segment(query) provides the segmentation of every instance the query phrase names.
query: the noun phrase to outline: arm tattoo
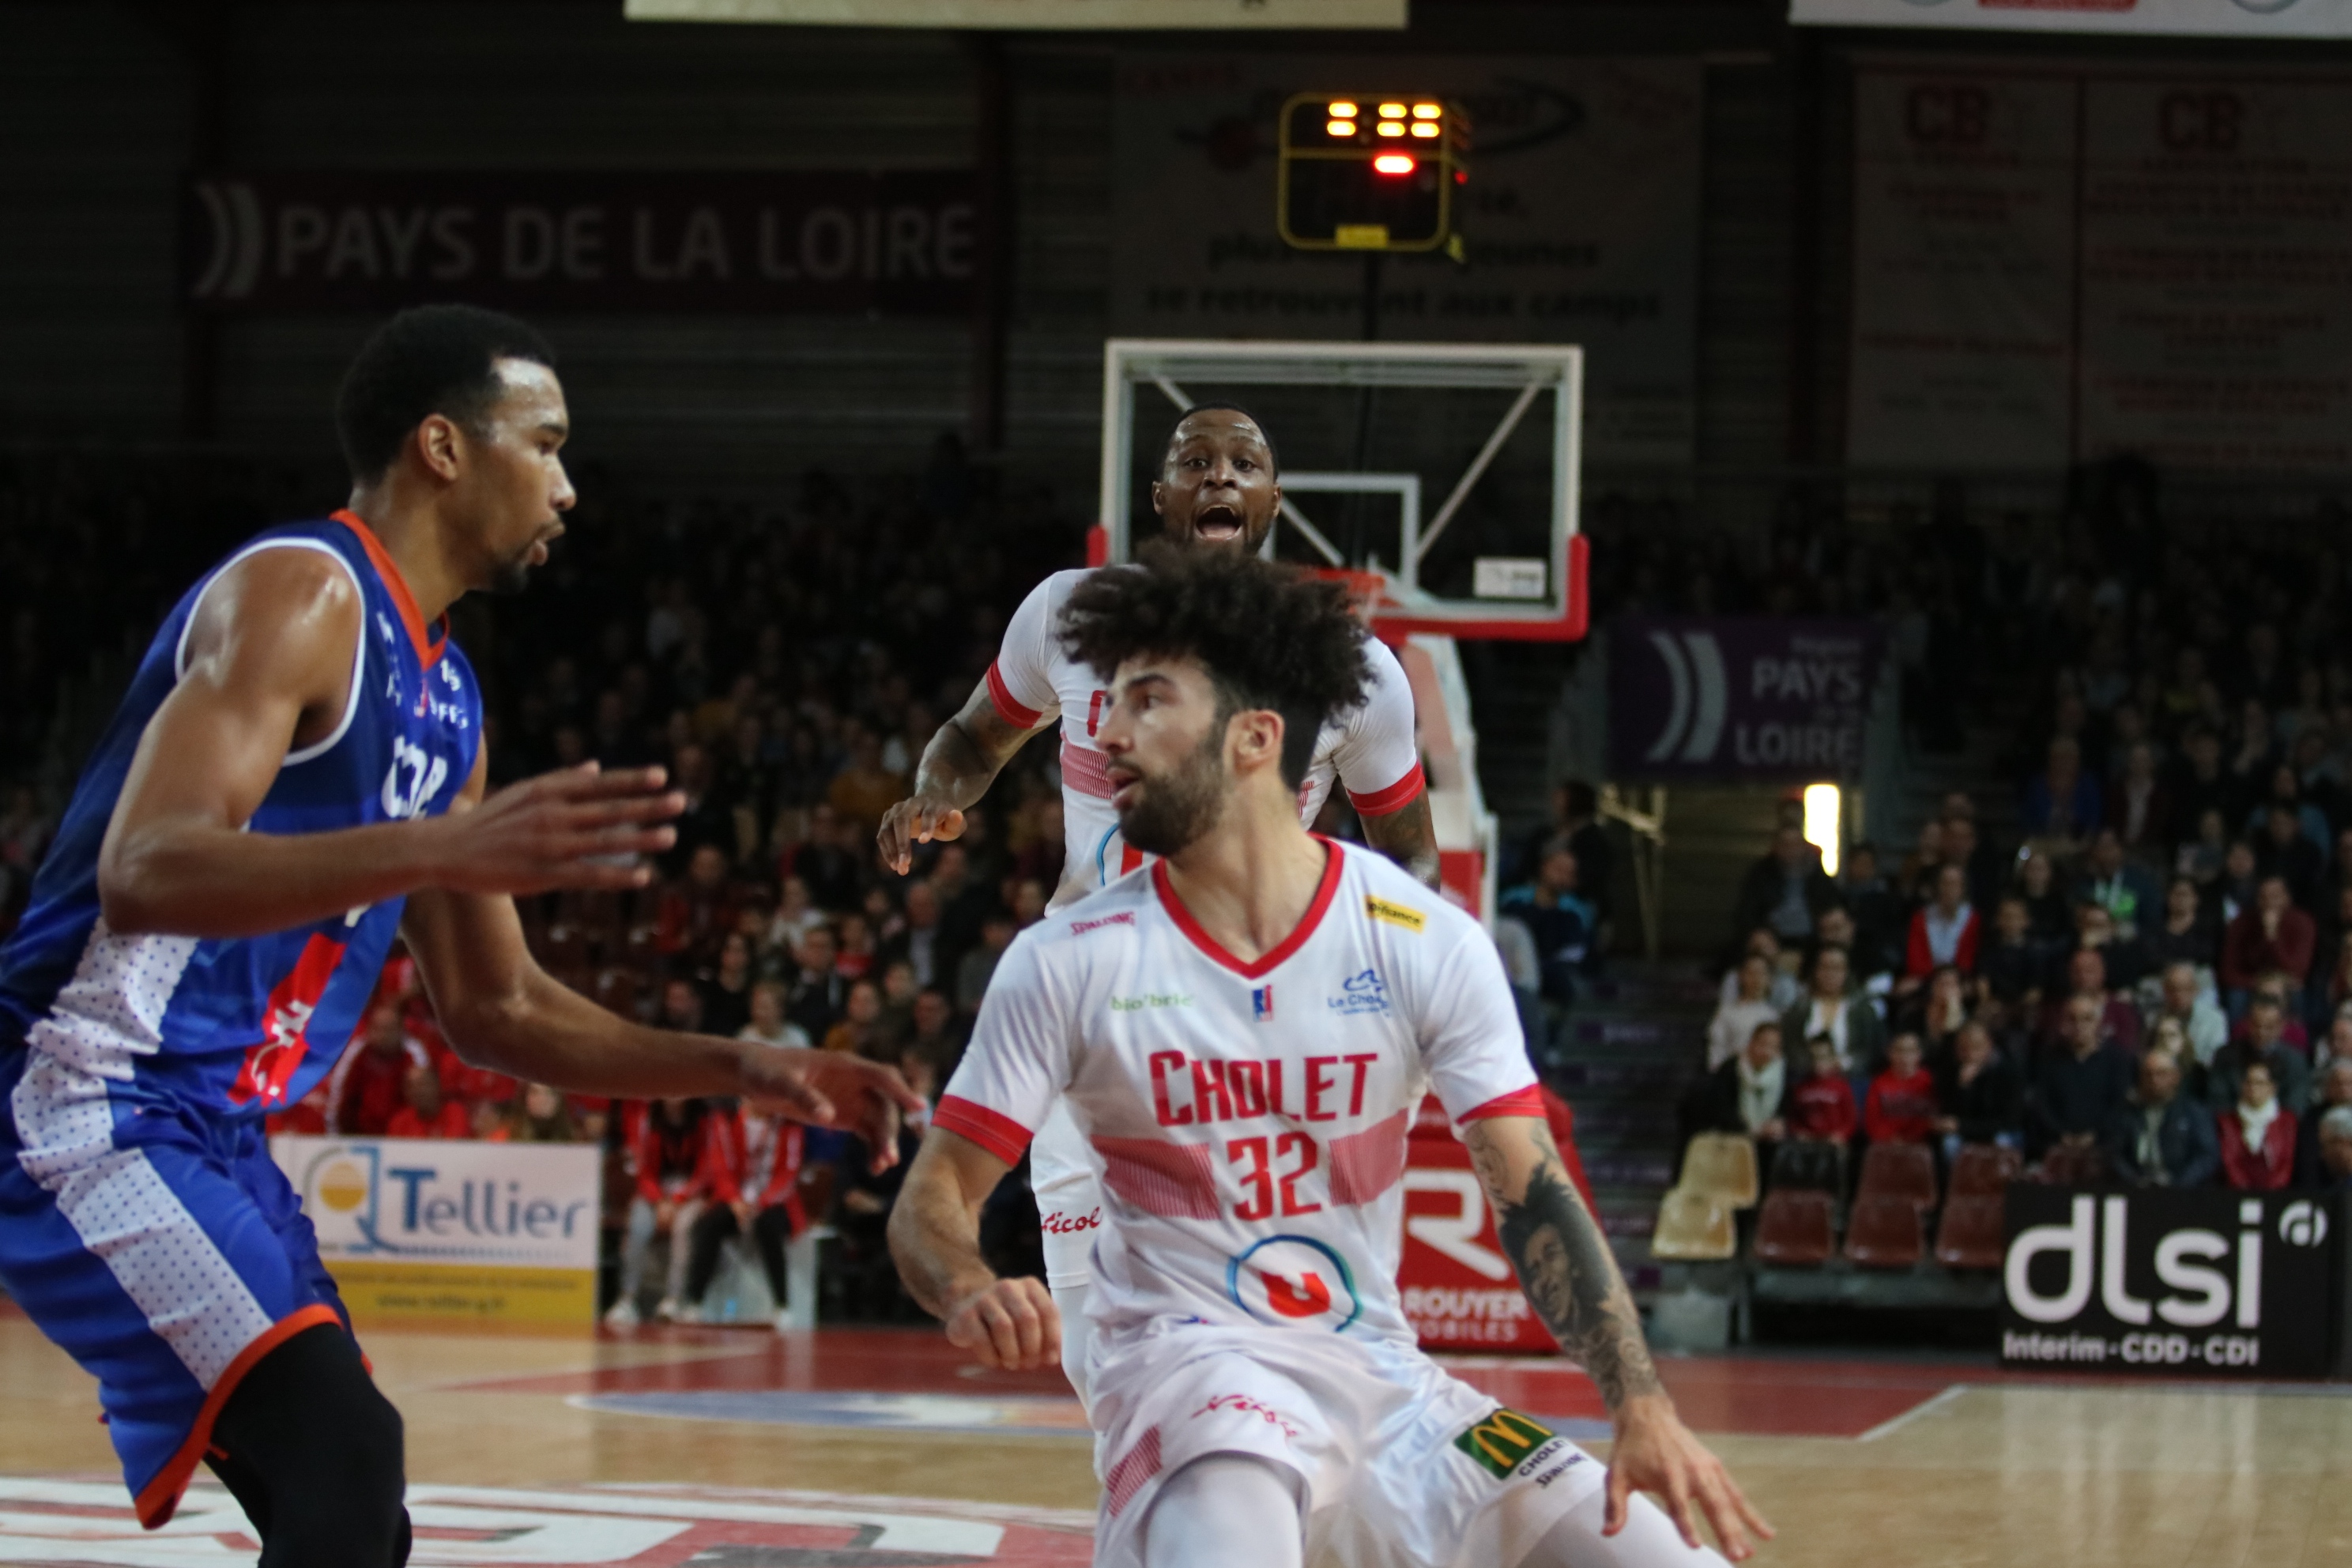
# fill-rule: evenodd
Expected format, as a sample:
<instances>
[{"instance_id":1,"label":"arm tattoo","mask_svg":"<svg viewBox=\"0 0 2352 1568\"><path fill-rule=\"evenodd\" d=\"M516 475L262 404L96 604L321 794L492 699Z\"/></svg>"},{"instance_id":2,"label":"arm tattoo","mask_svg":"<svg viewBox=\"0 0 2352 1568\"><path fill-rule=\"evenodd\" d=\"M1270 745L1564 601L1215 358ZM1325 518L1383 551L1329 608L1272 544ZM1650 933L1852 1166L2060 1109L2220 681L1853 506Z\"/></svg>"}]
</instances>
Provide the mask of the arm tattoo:
<instances>
[{"instance_id":1,"label":"arm tattoo","mask_svg":"<svg viewBox=\"0 0 2352 1568\"><path fill-rule=\"evenodd\" d=\"M1528 1175L1526 1193L1517 1204L1505 1198L1500 1163L1491 1151L1474 1152L1474 1161L1496 1205L1500 1239L1535 1310L1569 1355L1591 1375L1612 1412L1627 1397L1655 1392L1661 1386L1643 1338L1639 1315L1601 1227L1567 1176L1547 1131L1537 1133L1543 1159Z\"/></svg>"}]
</instances>

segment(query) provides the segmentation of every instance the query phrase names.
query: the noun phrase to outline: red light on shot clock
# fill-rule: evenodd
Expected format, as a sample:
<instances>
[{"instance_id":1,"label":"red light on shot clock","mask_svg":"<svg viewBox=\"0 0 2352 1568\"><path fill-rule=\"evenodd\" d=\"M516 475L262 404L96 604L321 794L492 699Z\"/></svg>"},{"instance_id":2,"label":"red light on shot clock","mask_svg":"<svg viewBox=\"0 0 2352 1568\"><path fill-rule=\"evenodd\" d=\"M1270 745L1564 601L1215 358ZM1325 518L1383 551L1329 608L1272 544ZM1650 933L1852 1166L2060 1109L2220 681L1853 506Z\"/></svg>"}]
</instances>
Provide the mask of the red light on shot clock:
<instances>
[{"instance_id":1,"label":"red light on shot clock","mask_svg":"<svg viewBox=\"0 0 2352 1568\"><path fill-rule=\"evenodd\" d=\"M1371 163L1375 172L1382 175L1396 176L1410 175L1418 164L1412 156L1402 154L1383 154L1374 158Z\"/></svg>"}]
</instances>

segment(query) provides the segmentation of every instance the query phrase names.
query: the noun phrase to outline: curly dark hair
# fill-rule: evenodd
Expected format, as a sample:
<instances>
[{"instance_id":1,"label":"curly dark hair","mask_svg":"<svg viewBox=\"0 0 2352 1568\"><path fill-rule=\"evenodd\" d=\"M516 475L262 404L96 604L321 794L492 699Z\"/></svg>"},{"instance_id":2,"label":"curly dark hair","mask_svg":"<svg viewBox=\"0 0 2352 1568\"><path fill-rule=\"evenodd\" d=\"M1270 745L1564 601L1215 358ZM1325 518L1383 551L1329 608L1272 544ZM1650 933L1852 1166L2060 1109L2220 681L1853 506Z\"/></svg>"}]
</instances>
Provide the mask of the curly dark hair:
<instances>
[{"instance_id":1,"label":"curly dark hair","mask_svg":"<svg viewBox=\"0 0 2352 1568\"><path fill-rule=\"evenodd\" d=\"M1137 566L1097 571L1072 591L1059 633L1068 654L1108 679L1121 663L1139 655L1189 656L1203 664L1220 697L1219 718L1248 709L1272 710L1285 720L1282 777L1294 790L1304 782L1318 732L1334 714L1361 703L1370 671L1345 586L1235 551L1152 542L1139 552Z\"/></svg>"}]
</instances>

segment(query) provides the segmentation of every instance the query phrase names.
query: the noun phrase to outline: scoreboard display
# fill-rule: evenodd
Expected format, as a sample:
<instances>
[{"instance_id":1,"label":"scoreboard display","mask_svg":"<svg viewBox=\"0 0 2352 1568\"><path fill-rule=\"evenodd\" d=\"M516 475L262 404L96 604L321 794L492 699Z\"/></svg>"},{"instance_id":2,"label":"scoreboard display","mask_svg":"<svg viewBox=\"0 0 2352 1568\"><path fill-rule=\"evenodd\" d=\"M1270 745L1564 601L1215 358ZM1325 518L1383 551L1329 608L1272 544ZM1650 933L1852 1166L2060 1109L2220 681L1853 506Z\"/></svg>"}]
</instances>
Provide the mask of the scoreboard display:
<instances>
[{"instance_id":1,"label":"scoreboard display","mask_svg":"<svg viewBox=\"0 0 2352 1568\"><path fill-rule=\"evenodd\" d=\"M1467 180L1470 119L1462 106L1432 97L1373 94L1301 93L1287 100L1281 115L1276 223L1283 240L1297 249L1380 252L1461 251L1453 226L1454 192Z\"/></svg>"}]
</instances>

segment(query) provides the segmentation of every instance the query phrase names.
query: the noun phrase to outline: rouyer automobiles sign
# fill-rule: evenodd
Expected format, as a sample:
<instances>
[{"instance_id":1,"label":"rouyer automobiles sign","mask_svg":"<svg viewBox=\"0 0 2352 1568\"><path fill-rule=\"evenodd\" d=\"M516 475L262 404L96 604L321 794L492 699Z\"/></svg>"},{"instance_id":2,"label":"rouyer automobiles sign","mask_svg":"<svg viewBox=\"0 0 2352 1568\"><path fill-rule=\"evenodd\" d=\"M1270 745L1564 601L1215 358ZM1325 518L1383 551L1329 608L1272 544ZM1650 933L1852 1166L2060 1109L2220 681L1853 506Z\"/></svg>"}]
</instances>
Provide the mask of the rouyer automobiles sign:
<instances>
[{"instance_id":1,"label":"rouyer automobiles sign","mask_svg":"<svg viewBox=\"0 0 2352 1568\"><path fill-rule=\"evenodd\" d=\"M2224 1190L2093 1192L2015 1183L2007 1190L2000 1350L2008 1367L2272 1377L2324 1376L2332 1367L2340 1306L2344 1214L2336 1195L2287 1192L2256 1194Z\"/></svg>"}]
</instances>

